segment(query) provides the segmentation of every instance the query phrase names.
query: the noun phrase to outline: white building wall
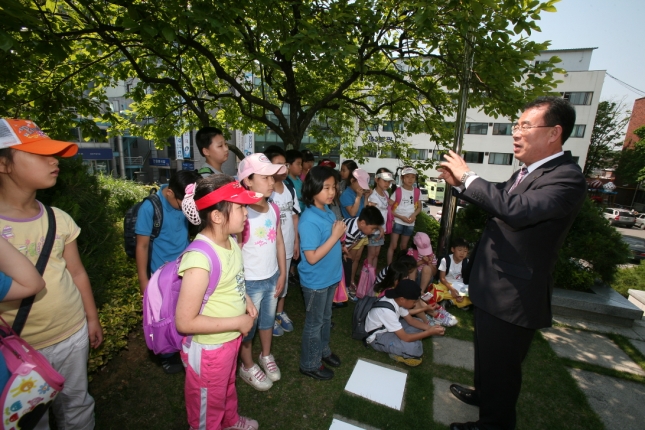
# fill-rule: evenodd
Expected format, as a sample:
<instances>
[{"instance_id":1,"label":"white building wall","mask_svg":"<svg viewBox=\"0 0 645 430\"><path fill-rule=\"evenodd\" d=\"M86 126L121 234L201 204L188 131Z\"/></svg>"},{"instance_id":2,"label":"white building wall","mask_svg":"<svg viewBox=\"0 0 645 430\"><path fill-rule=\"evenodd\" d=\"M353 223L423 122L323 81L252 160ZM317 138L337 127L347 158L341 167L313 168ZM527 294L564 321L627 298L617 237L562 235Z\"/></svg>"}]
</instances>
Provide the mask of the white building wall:
<instances>
[{"instance_id":1,"label":"white building wall","mask_svg":"<svg viewBox=\"0 0 645 430\"><path fill-rule=\"evenodd\" d=\"M495 123L511 123L510 118L493 118L476 109L468 109L466 122L489 123L487 134L464 134L463 151L484 152L483 163L468 163L472 170L485 179L492 182L505 182L519 166L519 162L513 157L511 165L489 164L490 153L513 154L512 136L506 135L493 135L493 128ZM584 137L580 138L570 137L564 145L564 149L572 152L572 156L577 157L579 165L583 168L590 142L590 138L593 126L606 71L597 71L580 70L568 72L562 75L556 75L556 80L562 81L554 91L562 93L567 92L592 92L591 105L574 105L577 114L576 125L585 125ZM588 67L593 47L580 50L565 50L553 52L563 60L561 67L568 64L573 68ZM379 167L386 167L394 171L403 164L401 160L389 158L369 158L361 167L373 174ZM411 144L413 148L428 150L428 158L432 157L432 152L438 149L426 133L405 137L405 141ZM371 133L382 138L394 137L393 133L380 131ZM429 169L423 173L428 177L436 177L440 173L435 169ZM547 50L542 56L549 59L553 54ZM362 146L362 140L358 139L355 145ZM446 120L454 120L454 118L446 118Z\"/></svg>"}]
</instances>

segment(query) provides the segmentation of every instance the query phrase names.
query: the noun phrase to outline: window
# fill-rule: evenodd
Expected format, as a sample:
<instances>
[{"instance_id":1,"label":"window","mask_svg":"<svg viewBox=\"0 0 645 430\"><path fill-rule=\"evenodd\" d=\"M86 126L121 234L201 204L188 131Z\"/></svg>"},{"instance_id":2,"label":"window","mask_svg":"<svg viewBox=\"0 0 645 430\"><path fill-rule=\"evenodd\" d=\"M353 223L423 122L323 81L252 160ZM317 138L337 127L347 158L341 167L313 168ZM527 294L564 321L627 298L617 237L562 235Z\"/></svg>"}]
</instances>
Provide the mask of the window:
<instances>
[{"instance_id":1,"label":"window","mask_svg":"<svg viewBox=\"0 0 645 430\"><path fill-rule=\"evenodd\" d=\"M356 149L358 149L358 153L370 158L375 158L377 157L376 150L374 149L368 151L365 147L361 146Z\"/></svg>"},{"instance_id":2,"label":"window","mask_svg":"<svg viewBox=\"0 0 645 430\"><path fill-rule=\"evenodd\" d=\"M512 135L512 123L495 123L493 127L493 135Z\"/></svg>"},{"instance_id":3,"label":"window","mask_svg":"<svg viewBox=\"0 0 645 430\"><path fill-rule=\"evenodd\" d=\"M360 130L362 131L366 130L367 131L378 131L378 126L373 124L369 124L361 123L360 126Z\"/></svg>"},{"instance_id":4,"label":"window","mask_svg":"<svg viewBox=\"0 0 645 430\"><path fill-rule=\"evenodd\" d=\"M408 158L412 160L426 160L428 156L428 150L426 149L408 149L407 154Z\"/></svg>"},{"instance_id":5,"label":"window","mask_svg":"<svg viewBox=\"0 0 645 430\"><path fill-rule=\"evenodd\" d=\"M388 132L401 131L402 129L402 123L397 121L385 121L383 124L383 132Z\"/></svg>"},{"instance_id":6,"label":"window","mask_svg":"<svg viewBox=\"0 0 645 430\"><path fill-rule=\"evenodd\" d=\"M586 125L582 124L584 125L574 125L572 132L570 137L575 138L583 138L585 133Z\"/></svg>"},{"instance_id":7,"label":"window","mask_svg":"<svg viewBox=\"0 0 645 430\"><path fill-rule=\"evenodd\" d=\"M505 165L511 165L513 160L513 154L509 153L492 153L492 151L489 155L488 164Z\"/></svg>"},{"instance_id":8,"label":"window","mask_svg":"<svg viewBox=\"0 0 645 430\"><path fill-rule=\"evenodd\" d=\"M466 123L466 134L477 134L486 135L487 133L488 127L488 123Z\"/></svg>"},{"instance_id":9,"label":"window","mask_svg":"<svg viewBox=\"0 0 645 430\"><path fill-rule=\"evenodd\" d=\"M569 101L573 105L590 105L592 100L593 92L564 92L562 94L563 98Z\"/></svg>"},{"instance_id":10,"label":"window","mask_svg":"<svg viewBox=\"0 0 645 430\"><path fill-rule=\"evenodd\" d=\"M383 149L380 154L380 158L398 158L397 155L396 150L394 149Z\"/></svg>"},{"instance_id":11,"label":"window","mask_svg":"<svg viewBox=\"0 0 645 430\"><path fill-rule=\"evenodd\" d=\"M468 163L476 163L480 164L483 163L484 153L482 152L473 152L469 151L464 154L464 160Z\"/></svg>"}]
</instances>

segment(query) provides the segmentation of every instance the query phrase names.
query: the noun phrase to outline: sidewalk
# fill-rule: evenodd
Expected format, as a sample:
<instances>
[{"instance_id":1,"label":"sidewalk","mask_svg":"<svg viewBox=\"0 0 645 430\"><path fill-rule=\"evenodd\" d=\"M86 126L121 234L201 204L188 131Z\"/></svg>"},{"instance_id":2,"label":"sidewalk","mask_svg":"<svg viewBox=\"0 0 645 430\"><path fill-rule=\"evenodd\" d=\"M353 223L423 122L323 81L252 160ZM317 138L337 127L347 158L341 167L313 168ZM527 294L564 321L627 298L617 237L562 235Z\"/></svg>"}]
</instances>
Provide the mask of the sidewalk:
<instances>
[{"instance_id":1,"label":"sidewalk","mask_svg":"<svg viewBox=\"0 0 645 430\"><path fill-rule=\"evenodd\" d=\"M645 320L637 321L633 328L623 328L562 318L558 318L554 320L555 327L542 330L541 333L558 357L563 358L569 372L587 398L589 404L602 421L606 429L637 430L645 428L645 369L635 361L611 339L609 335L619 335L628 339L629 344L645 356ZM463 404L451 395L447 395L451 381L435 378L434 383L435 388L433 406L435 421L448 425L452 422L476 421L478 414L478 408ZM474 352L472 342L448 338L432 338L434 363L473 370ZM622 348L631 348L622 344Z\"/></svg>"}]
</instances>

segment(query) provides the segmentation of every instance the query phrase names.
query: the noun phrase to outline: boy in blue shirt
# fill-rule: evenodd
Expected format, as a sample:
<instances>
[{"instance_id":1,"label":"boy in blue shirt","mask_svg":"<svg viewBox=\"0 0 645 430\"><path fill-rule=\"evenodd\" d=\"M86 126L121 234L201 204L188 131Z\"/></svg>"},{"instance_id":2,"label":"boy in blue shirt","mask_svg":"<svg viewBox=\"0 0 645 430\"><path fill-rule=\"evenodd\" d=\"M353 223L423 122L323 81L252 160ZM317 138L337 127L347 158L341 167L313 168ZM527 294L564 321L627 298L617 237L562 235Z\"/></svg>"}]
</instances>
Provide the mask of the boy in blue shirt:
<instances>
[{"instance_id":1,"label":"boy in blue shirt","mask_svg":"<svg viewBox=\"0 0 645 430\"><path fill-rule=\"evenodd\" d=\"M172 174L168 184L163 184L157 194L161 202L163 217L161 228L158 237L151 241L151 236L153 228L154 210L153 205L148 199L139 207L135 229L137 237L136 246L136 262L139 281L142 295L148 285L149 277L148 273L152 274L165 263L176 259L189 244L189 224L182 211L181 204L185 194L185 189L187 185L194 183L201 178L197 172L184 170ZM177 354L164 354L160 356L164 372L170 374L179 372L184 368Z\"/></svg>"}]
</instances>

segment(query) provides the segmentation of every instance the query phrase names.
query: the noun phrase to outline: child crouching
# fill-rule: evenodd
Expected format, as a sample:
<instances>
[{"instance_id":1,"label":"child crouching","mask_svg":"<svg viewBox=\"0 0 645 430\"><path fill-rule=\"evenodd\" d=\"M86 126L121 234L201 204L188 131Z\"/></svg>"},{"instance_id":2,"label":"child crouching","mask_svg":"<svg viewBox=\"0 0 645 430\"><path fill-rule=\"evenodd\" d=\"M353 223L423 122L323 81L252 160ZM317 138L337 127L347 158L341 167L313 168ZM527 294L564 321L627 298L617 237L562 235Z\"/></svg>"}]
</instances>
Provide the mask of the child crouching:
<instances>
[{"instance_id":1,"label":"child crouching","mask_svg":"<svg viewBox=\"0 0 645 430\"><path fill-rule=\"evenodd\" d=\"M445 334L445 328L440 326L430 326L412 317L408 310L413 308L420 296L420 290L416 282L405 279L397 283L396 287L385 291L385 296L379 300L388 302L393 305L394 310L387 308L373 308L368 314L365 324L365 330L369 333L374 331L366 340L367 344L377 351L388 353L392 359L410 366L417 366L422 363L423 350L422 339L434 335L441 335Z\"/></svg>"}]
</instances>

